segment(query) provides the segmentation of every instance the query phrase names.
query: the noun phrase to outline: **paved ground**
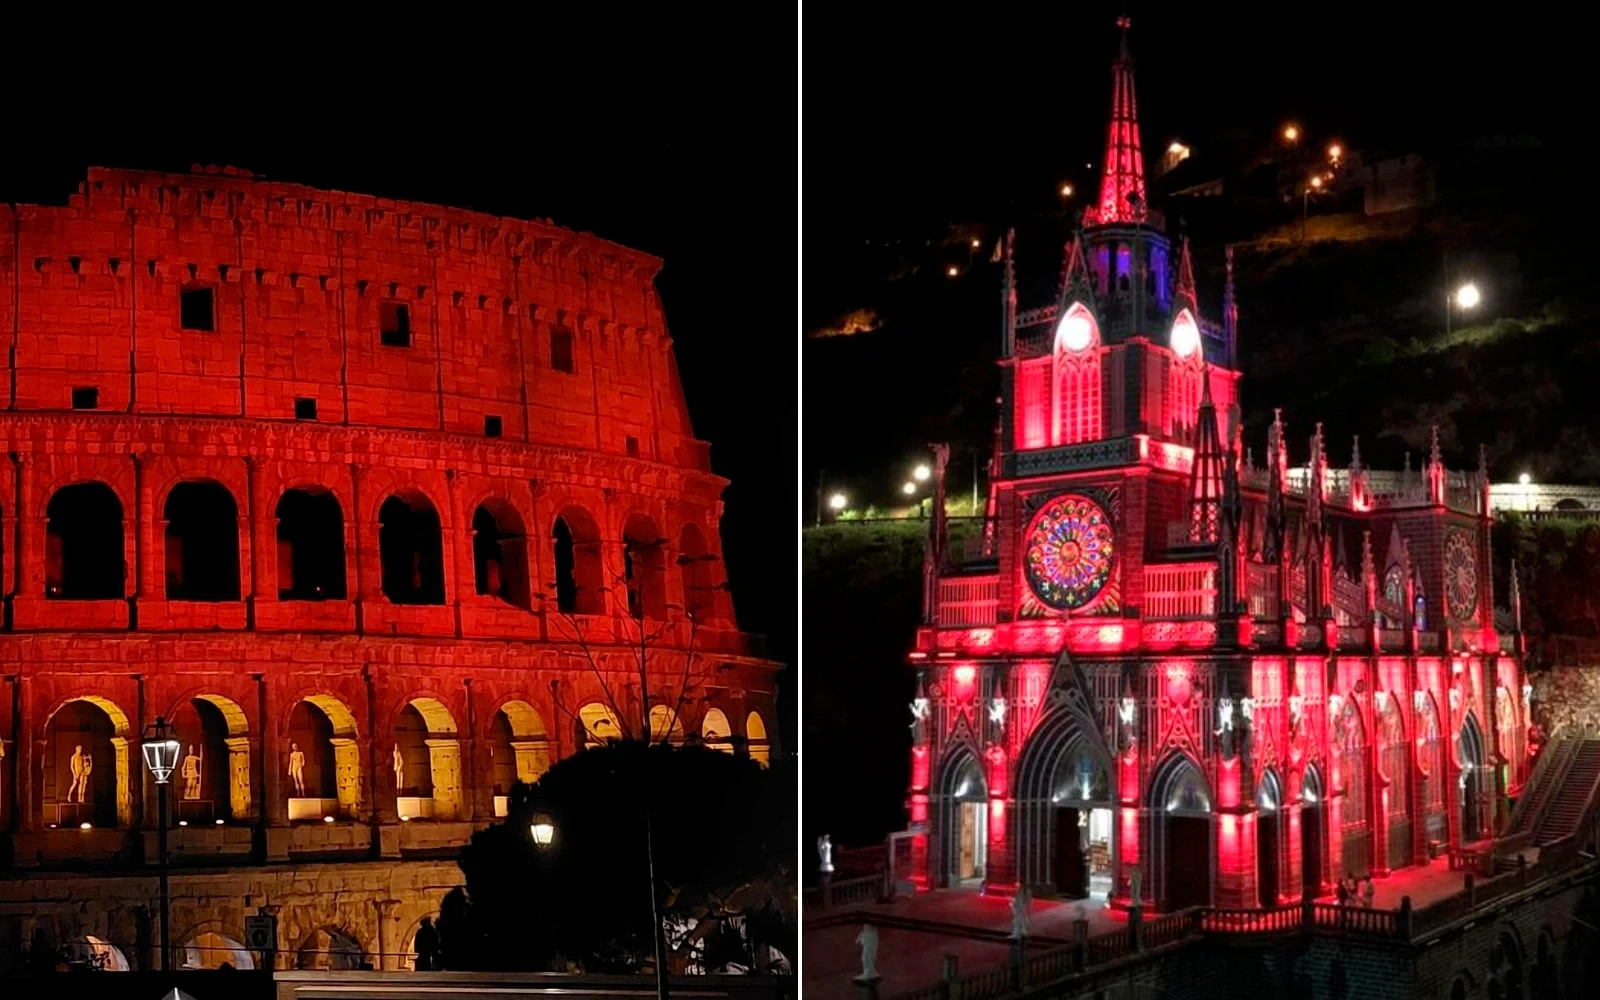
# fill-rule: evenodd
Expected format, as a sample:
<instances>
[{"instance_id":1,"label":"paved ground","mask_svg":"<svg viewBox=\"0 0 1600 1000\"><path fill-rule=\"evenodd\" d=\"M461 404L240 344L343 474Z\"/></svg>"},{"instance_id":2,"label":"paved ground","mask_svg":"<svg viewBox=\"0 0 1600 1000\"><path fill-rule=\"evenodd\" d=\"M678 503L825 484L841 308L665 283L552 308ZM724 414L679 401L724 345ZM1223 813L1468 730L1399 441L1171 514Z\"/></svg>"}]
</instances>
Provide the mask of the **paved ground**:
<instances>
[{"instance_id":1,"label":"paved ground","mask_svg":"<svg viewBox=\"0 0 1600 1000\"><path fill-rule=\"evenodd\" d=\"M1009 962L1010 899L984 896L974 890L944 890L901 899L893 903L851 908L844 912L873 913L879 930L878 965L880 995L887 997L934 983L941 977L945 954L955 954L962 975ZM851 979L860 972L860 949L854 942L862 924L855 920L826 927L826 919L808 912L807 917L815 926L803 930L803 994L810 1000L851 1000L857 995ZM1088 920L1090 937L1125 925L1126 915L1106 909L1103 895L1079 902L1034 900L1030 908L1031 948L1047 948L1071 941L1071 925L1080 907ZM1409 895L1416 910L1463 890L1463 873L1449 871L1447 859L1442 857L1427 865L1404 869L1374 881L1376 909L1398 910L1402 897Z\"/></svg>"}]
</instances>

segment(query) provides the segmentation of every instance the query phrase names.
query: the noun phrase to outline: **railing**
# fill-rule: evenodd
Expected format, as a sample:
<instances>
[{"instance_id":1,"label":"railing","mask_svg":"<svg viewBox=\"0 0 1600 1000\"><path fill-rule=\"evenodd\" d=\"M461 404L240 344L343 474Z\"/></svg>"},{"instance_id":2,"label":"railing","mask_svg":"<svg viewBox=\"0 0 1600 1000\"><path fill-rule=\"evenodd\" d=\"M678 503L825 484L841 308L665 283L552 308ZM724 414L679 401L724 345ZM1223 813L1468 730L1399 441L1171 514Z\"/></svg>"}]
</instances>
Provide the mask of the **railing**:
<instances>
[{"instance_id":1,"label":"railing","mask_svg":"<svg viewBox=\"0 0 1600 1000\"><path fill-rule=\"evenodd\" d=\"M1310 907L1312 924L1319 929L1384 937L1397 937L1397 911L1384 910L1325 903L1311 903Z\"/></svg>"},{"instance_id":2,"label":"railing","mask_svg":"<svg viewBox=\"0 0 1600 1000\"><path fill-rule=\"evenodd\" d=\"M1090 966L1102 964L1131 953L1134 949L1134 941L1131 927L1124 927L1113 931L1090 938L1086 943L1086 964Z\"/></svg>"},{"instance_id":3,"label":"railing","mask_svg":"<svg viewBox=\"0 0 1600 1000\"><path fill-rule=\"evenodd\" d=\"M1506 832L1512 836L1498 845L1504 853L1513 853L1531 843L1532 824L1525 830L1522 823L1530 817L1538 817L1539 809L1548 799L1551 791L1568 766L1577 746L1577 740L1559 737L1551 740L1540 754L1532 773L1524 784L1524 792L1515 805L1505 827ZM1526 834L1526 840L1513 847L1507 841L1519 838Z\"/></svg>"},{"instance_id":4,"label":"railing","mask_svg":"<svg viewBox=\"0 0 1600 1000\"><path fill-rule=\"evenodd\" d=\"M1141 947L1148 949L1155 949L1191 936L1200 928L1203 909L1194 908L1160 916L1143 923L1139 935Z\"/></svg>"},{"instance_id":5,"label":"railing","mask_svg":"<svg viewBox=\"0 0 1600 1000\"><path fill-rule=\"evenodd\" d=\"M1149 619L1204 618L1213 616L1215 612L1216 586L1215 582L1216 568L1214 563L1148 564L1144 569L1144 614Z\"/></svg>"},{"instance_id":6,"label":"railing","mask_svg":"<svg viewBox=\"0 0 1600 1000\"><path fill-rule=\"evenodd\" d=\"M828 909L844 906L870 904L878 902L884 896L885 874L875 874L829 882L823 885L807 888L804 893L805 905Z\"/></svg>"},{"instance_id":7,"label":"railing","mask_svg":"<svg viewBox=\"0 0 1600 1000\"><path fill-rule=\"evenodd\" d=\"M1216 934L1255 934L1294 931L1302 930L1303 924L1303 912L1299 905L1266 910L1214 909L1204 911L1201 915L1200 928L1204 932Z\"/></svg>"},{"instance_id":8,"label":"railing","mask_svg":"<svg viewBox=\"0 0 1600 1000\"><path fill-rule=\"evenodd\" d=\"M1448 870L1469 872L1486 877L1492 877L1494 873L1494 861L1492 852L1488 852L1461 848L1451 848L1448 853Z\"/></svg>"},{"instance_id":9,"label":"railing","mask_svg":"<svg viewBox=\"0 0 1600 1000\"><path fill-rule=\"evenodd\" d=\"M998 576L945 577L940 580L938 619L941 626L957 627L995 625L998 599Z\"/></svg>"},{"instance_id":10,"label":"railing","mask_svg":"<svg viewBox=\"0 0 1600 1000\"><path fill-rule=\"evenodd\" d=\"M1025 968L1028 983L1045 983L1064 978L1080 970L1076 961L1077 945L1069 945L1035 953L1028 957Z\"/></svg>"}]
</instances>

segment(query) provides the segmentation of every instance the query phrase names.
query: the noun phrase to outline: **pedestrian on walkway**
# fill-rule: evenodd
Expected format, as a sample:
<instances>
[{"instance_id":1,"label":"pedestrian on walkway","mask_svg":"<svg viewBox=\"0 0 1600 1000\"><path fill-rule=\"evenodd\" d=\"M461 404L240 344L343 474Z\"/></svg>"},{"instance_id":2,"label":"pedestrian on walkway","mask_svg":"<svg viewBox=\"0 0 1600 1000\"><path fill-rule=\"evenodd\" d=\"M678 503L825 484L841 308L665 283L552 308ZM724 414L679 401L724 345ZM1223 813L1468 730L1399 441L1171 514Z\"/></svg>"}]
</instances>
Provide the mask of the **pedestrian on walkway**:
<instances>
[{"instance_id":1,"label":"pedestrian on walkway","mask_svg":"<svg viewBox=\"0 0 1600 1000\"><path fill-rule=\"evenodd\" d=\"M1375 895L1375 884L1370 874L1366 879L1362 894L1362 904L1364 908L1368 909L1372 908Z\"/></svg>"},{"instance_id":2,"label":"pedestrian on walkway","mask_svg":"<svg viewBox=\"0 0 1600 1000\"><path fill-rule=\"evenodd\" d=\"M1350 895L1345 878L1342 876L1336 880L1336 895L1338 906L1344 906L1347 904Z\"/></svg>"}]
</instances>

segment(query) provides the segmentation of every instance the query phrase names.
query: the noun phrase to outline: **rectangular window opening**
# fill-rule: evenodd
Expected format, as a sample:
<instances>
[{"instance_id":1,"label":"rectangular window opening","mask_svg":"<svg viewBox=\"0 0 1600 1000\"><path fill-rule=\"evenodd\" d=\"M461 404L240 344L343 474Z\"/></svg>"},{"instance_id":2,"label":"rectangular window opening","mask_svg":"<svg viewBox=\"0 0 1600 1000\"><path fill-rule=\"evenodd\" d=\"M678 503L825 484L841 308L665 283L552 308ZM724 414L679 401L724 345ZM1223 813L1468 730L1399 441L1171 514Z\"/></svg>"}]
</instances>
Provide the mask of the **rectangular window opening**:
<instances>
[{"instance_id":1,"label":"rectangular window opening","mask_svg":"<svg viewBox=\"0 0 1600 1000\"><path fill-rule=\"evenodd\" d=\"M316 398L296 398L294 408L296 420L316 420L318 415Z\"/></svg>"},{"instance_id":2,"label":"rectangular window opening","mask_svg":"<svg viewBox=\"0 0 1600 1000\"><path fill-rule=\"evenodd\" d=\"M498 438L502 436L503 430L502 418L499 416L485 416L484 421L484 433L486 437Z\"/></svg>"},{"instance_id":3,"label":"rectangular window opening","mask_svg":"<svg viewBox=\"0 0 1600 1000\"><path fill-rule=\"evenodd\" d=\"M187 286L180 291L180 322L182 329L206 332L215 331L213 289L208 286Z\"/></svg>"},{"instance_id":4,"label":"rectangular window opening","mask_svg":"<svg viewBox=\"0 0 1600 1000\"><path fill-rule=\"evenodd\" d=\"M380 340L383 345L394 347L411 347L411 337L408 306L402 303L387 301L379 304L380 322Z\"/></svg>"},{"instance_id":5,"label":"rectangular window opening","mask_svg":"<svg viewBox=\"0 0 1600 1000\"><path fill-rule=\"evenodd\" d=\"M633 436L626 436L626 452L629 457L637 458L639 455L639 439Z\"/></svg>"},{"instance_id":6,"label":"rectangular window opening","mask_svg":"<svg viewBox=\"0 0 1600 1000\"><path fill-rule=\"evenodd\" d=\"M573 336L572 331L558 328L551 331L551 365L554 370L570 374L575 372L575 364L573 348Z\"/></svg>"},{"instance_id":7,"label":"rectangular window opening","mask_svg":"<svg viewBox=\"0 0 1600 1000\"><path fill-rule=\"evenodd\" d=\"M75 387L71 393L71 405L74 410L92 410L98 408L98 387Z\"/></svg>"}]
</instances>

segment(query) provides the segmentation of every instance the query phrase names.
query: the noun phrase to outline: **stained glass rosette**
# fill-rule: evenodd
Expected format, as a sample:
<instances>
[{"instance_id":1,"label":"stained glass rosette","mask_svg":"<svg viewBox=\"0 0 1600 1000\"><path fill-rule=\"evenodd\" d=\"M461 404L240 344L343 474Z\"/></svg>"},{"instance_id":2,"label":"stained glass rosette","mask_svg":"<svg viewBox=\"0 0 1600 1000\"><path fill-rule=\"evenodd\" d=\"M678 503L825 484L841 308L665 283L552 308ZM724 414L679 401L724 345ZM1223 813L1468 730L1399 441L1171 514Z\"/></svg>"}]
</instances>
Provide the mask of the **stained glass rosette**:
<instances>
[{"instance_id":1,"label":"stained glass rosette","mask_svg":"<svg viewBox=\"0 0 1600 1000\"><path fill-rule=\"evenodd\" d=\"M1457 532L1451 534L1446 541L1444 556L1446 594L1451 615L1458 619L1471 619L1475 615L1477 599L1477 580L1475 560L1471 546L1464 534Z\"/></svg>"},{"instance_id":2,"label":"stained glass rosette","mask_svg":"<svg viewBox=\"0 0 1600 1000\"><path fill-rule=\"evenodd\" d=\"M1044 605L1059 611L1077 611L1086 608L1100 596L1111 577L1115 558L1114 531L1105 510L1091 499L1076 494L1051 499L1034 517L1027 535L1024 570L1032 592Z\"/></svg>"}]
</instances>

